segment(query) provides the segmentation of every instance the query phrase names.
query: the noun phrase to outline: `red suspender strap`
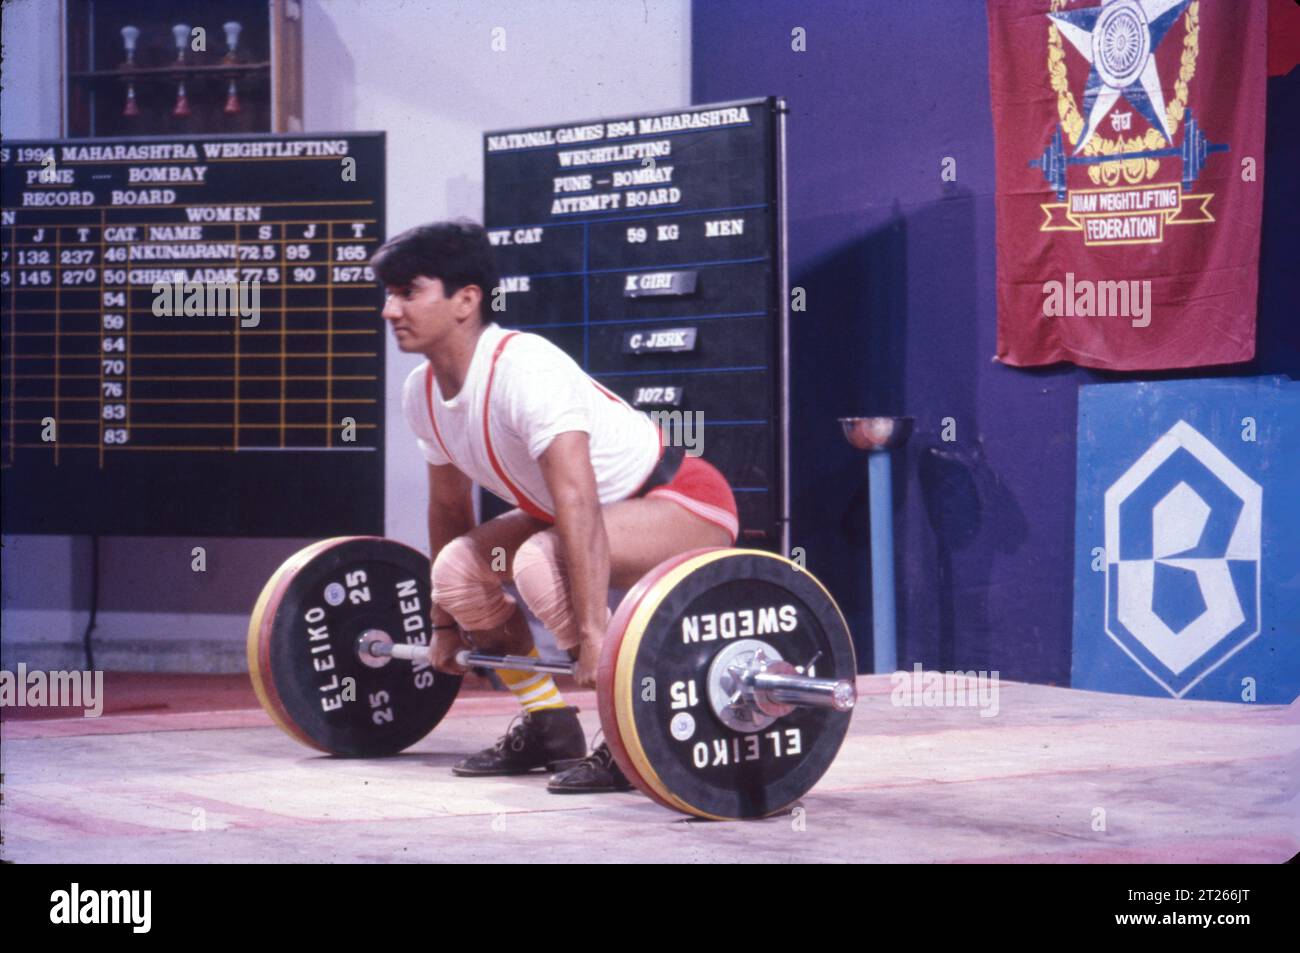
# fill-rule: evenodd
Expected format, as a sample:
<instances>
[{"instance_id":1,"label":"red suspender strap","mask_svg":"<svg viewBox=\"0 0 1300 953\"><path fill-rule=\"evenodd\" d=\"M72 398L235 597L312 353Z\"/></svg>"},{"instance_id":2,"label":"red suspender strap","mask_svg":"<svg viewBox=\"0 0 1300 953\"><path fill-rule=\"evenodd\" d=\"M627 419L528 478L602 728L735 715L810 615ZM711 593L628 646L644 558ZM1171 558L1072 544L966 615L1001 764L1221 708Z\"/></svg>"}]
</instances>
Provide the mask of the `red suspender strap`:
<instances>
[{"instance_id":1,"label":"red suspender strap","mask_svg":"<svg viewBox=\"0 0 1300 953\"><path fill-rule=\"evenodd\" d=\"M598 382L594 380L591 381L592 385L610 400L614 402L625 403L619 396L610 391Z\"/></svg>"},{"instance_id":2,"label":"red suspender strap","mask_svg":"<svg viewBox=\"0 0 1300 953\"><path fill-rule=\"evenodd\" d=\"M426 363L425 386L427 407L432 428L439 445L450 462L454 464L454 460L443 440L439 430L433 405L433 396L434 376L431 363Z\"/></svg>"},{"instance_id":3,"label":"red suspender strap","mask_svg":"<svg viewBox=\"0 0 1300 953\"><path fill-rule=\"evenodd\" d=\"M554 516L548 513L532 500L528 499L521 489L509 478L495 453L489 429L491 392L498 360L506 345L518 332L510 332L501 339L492 356L487 385L485 391L483 414L483 430L485 445L490 463L498 477L514 496L521 509L531 516L549 523L554 523Z\"/></svg>"}]
</instances>

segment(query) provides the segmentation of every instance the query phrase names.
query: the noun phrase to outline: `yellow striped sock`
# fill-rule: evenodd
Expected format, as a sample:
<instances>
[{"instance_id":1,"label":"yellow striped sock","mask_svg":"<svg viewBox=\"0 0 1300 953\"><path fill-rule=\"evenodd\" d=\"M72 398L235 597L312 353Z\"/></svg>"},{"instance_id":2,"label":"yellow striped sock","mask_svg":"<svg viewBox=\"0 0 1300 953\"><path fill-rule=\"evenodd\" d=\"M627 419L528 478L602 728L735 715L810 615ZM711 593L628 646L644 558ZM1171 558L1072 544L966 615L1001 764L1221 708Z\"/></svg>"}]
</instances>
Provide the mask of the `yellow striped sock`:
<instances>
[{"instance_id":1,"label":"yellow striped sock","mask_svg":"<svg viewBox=\"0 0 1300 953\"><path fill-rule=\"evenodd\" d=\"M565 707L563 699L550 674L544 673L496 670L497 675L520 703L526 712ZM539 657L539 651L535 648L529 653L530 657Z\"/></svg>"}]
</instances>

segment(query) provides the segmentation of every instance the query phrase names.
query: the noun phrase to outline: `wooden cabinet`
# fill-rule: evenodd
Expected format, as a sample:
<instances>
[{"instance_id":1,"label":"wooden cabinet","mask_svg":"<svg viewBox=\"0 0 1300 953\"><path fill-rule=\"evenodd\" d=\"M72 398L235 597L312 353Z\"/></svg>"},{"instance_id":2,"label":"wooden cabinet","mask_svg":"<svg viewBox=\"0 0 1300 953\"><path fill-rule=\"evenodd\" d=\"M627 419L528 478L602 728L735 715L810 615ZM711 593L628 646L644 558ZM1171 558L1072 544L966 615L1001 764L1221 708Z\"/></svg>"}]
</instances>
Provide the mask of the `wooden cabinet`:
<instances>
[{"instance_id":1,"label":"wooden cabinet","mask_svg":"<svg viewBox=\"0 0 1300 953\"><path fill-rule=\"evenodd\" d=\"M235 134L302 131L302 4L297 0L209 0L161 4L141 0L64 0L64 134L69 137L162 136L202 133ZM133 38L133 52L128 56L127 37ZM233 53L228 40L236 38Z\"/></svg>"}]
</instances>

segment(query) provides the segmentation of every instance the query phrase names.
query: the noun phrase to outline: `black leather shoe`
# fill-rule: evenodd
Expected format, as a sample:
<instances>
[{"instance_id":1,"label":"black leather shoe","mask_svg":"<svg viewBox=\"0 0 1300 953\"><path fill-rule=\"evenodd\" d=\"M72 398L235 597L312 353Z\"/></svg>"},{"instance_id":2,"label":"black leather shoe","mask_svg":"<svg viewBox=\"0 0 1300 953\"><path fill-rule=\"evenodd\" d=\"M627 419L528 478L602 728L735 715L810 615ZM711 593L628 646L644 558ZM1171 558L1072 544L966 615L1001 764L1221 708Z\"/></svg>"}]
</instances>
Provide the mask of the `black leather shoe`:
<instances>
[{"instance_id":1,"label":"black leather shoe","mask_svg":"<svg viewBox=\"0 0 1300 953\"><path fill-rule=\"evenodd\" d=\"M579 762L586 749L585 735L577 716L578 708L569 706L521 714L512 721L505 734L492 746L457 763L451 770L458 776L489 776L525 774L538 769L554 771L570 767Z\"/></svg>"},{"instance_id":2,"label":"black leather shoe","mask_svg":"<svg viewBox=\"0 0 1300 953\"><path fill-rule=\"evenodd\" d=\"M552 793L594 793L630 791L633 787L613 759L607 743L602 742L592 753L567 770L557 774L548 782L547 790Z\"/></svg>"}]
</instances>

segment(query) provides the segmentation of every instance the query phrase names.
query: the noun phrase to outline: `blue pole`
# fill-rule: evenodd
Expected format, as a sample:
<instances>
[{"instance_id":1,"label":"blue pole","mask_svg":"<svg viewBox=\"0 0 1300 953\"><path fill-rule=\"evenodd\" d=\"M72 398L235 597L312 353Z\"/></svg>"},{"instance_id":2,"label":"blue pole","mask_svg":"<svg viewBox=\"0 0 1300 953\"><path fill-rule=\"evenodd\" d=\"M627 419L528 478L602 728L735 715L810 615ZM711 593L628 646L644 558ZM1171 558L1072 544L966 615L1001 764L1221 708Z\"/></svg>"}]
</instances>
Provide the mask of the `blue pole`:
<instances>
[{"instance_id":1,"label":"blue pole","mask_svg":"<svg viewBox=\"0 0 1300 953\"><path fill-rule=\"evenodd\" d=\"M895 588L892 519L891 455L888 450L875 450L868 454L871 555L873 607L873 669L875 673L893 673L897 668Z\"/></svg>"}]
</instances>

